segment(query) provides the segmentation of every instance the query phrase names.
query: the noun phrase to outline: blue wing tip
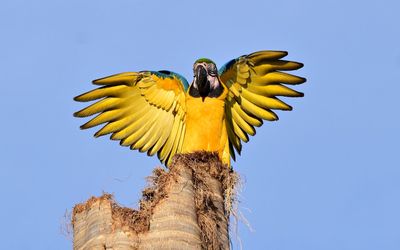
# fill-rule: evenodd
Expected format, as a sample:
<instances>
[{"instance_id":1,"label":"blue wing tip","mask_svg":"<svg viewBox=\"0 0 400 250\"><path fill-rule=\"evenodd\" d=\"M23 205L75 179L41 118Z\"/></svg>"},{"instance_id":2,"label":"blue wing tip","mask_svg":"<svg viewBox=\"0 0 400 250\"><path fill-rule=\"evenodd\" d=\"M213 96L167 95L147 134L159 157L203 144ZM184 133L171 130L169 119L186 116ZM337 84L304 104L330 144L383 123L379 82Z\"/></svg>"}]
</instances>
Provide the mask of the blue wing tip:
<instances>
[{"instance_id":1,"label":"blue wing tip","mask_svg":"<svg viewBox=\"0 0 400 250\"><path fill-rule=\"evenodd\" d=\"M220 75L230 68L237 60L237 58L236 58L234 59L233 59L229 61L220 68L218 74L219 72L219 76Z\"/></svg>"},{"instance_id":2,"label":"blue wing tip","mask_svg":"<svg viewBox=\"0 0 400 250\"><path fill-rule=\"evenodd\" d=\"M159 77L167 78L165 77L174 78L174 77L177 78L181 82L183 86L185 91L188 89L189 85L189 84L185 77L177 73L167 70L161 70L157 71L153 71L151 72Z\"/></svg>"}]
</instances>

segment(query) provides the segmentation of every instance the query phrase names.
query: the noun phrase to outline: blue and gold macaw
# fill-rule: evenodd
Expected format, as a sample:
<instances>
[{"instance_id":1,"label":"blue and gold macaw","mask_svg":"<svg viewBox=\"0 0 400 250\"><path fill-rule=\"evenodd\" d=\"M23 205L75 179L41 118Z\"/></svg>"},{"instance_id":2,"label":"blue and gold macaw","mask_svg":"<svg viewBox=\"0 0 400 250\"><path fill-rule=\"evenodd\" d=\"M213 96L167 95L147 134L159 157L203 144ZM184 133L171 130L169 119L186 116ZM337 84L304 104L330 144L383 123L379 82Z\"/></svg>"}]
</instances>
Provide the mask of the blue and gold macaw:
<instances>
[{"instance_id":1,"label":"blue and gold macaw","mask_svg":"<svg viewBox=\"0 0 400 250\"><path fill-rule=\"evenodd\" d=\"M84 102L98 100L93 104L75 113L75 117L85 117L97 114L94 118L81 126L82 130L102 124L106 124L100 130L95 133L95 137L111 134L111 140L120 140L120 144L144 152L151 156L157 153L159 159L168 166L176 153L188 153L198 151L217 152L222 162L230 166L230 158L235 159L235 151L240 154L242 147L242 142L248 142L250 135L256 135L255 127L259 127L263 124L263 120L274 121L279 117L271 110L289 110L293 108L280 100L276 96L300 97L304 95L286 86L300 84L306 82L304 78L281 72L300 69L304 64L296 62L280 60L288 54L283 51L261 51L242 56L230 61L218 70L215 63L209 59L203 58L196 61L193 66L194 76L193 82L189 85L186 79L178 74L167 70L131 72L122 73L92 81L96 85L101 85L101 87L75 97L75 101Z\"/></svg>"}]
</instances>

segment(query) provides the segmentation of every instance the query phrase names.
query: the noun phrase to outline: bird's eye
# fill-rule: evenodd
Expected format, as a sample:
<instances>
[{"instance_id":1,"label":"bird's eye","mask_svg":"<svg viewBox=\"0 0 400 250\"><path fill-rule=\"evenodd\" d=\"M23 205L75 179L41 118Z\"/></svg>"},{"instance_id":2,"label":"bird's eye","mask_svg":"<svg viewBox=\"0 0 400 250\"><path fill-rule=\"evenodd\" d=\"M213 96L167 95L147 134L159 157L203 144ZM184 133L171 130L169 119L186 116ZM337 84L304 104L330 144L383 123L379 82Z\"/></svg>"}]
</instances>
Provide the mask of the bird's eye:
<instances>
[{"instance_id":1,"label":"bird's eye","mask_svg":"<svg viewBox=\"0 0 400 250\"><path fill-rule=\"evenodd\" d=\"M209 75L212 76L216 76L217 74L217 70L215 66L216 65L209 64L207 68L208 72Z\"/></svg>"},{"instance_id":2,"label":"bird's eye","mask_svg":"<svg viewBox=\"0 0 400 250\"><path fill-rule=\"evenodd\" d=\"M217 74L218 73L214 70L210 70L208 73L209 75L215 77Z\"/></svg>"}]
</instances>

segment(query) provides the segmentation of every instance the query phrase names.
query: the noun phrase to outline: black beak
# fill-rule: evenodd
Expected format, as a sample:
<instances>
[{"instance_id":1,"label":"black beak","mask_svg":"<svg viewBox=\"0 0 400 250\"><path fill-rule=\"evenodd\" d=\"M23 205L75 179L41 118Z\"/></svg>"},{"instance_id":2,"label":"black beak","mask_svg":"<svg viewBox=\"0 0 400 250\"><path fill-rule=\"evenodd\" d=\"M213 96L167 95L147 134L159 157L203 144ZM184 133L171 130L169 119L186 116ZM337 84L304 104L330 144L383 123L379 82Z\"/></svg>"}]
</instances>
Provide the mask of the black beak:
<instances>
[{"instance_id":1,"label":"black beak","mask_svg":"<svg viewBox=\"0 0 400 250\"><path fill-rule=\"evenodd\" d=\"M207 75L208 75L206 70L203 66L199 65L196 69L196 81L198 88L200 96L204 98L207 97L210 92L210 84L208 80L207 79Z\"/></svg>"}]
</instances>

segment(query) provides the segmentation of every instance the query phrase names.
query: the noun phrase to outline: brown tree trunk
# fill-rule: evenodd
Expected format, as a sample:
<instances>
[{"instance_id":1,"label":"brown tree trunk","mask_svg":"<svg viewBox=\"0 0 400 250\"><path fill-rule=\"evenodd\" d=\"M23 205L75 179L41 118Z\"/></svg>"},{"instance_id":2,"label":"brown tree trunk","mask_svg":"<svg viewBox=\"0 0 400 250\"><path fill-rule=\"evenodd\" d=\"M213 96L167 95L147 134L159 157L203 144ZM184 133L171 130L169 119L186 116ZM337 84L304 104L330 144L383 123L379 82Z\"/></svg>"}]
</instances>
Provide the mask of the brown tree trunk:
<instances>
[{"instance_id":1,"label":"brown tree trunk","mask_svg":"<svg viewBox=\"0 0 400 250\"><path fill-rule=\"evenodd\" d=\"M237 175L219 161L216 154L202 152L175 156L168 173L160 168L155 169L151 178L151 186L143 190L143 197L140 202L140 210L120 207L115 203L110 195L106 194L97 198L93 197L83 204L79 204L74 207L72 222L74 231L74 249L225 249L229 249L229 235L228 231L229 211L231 207L233 187L237 180Z\"/></svg>"}]
</instances>

